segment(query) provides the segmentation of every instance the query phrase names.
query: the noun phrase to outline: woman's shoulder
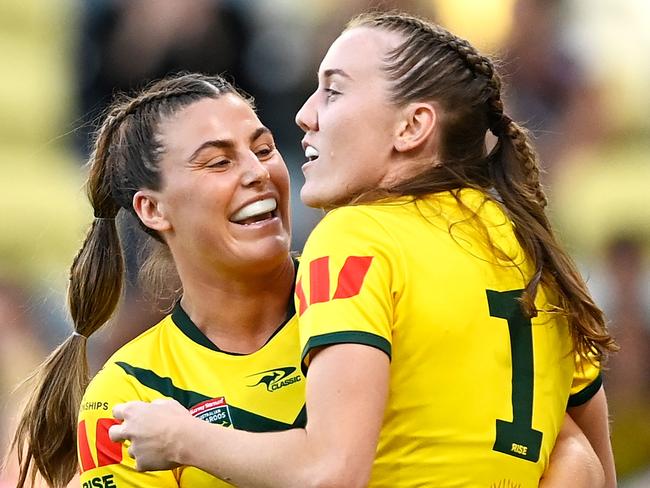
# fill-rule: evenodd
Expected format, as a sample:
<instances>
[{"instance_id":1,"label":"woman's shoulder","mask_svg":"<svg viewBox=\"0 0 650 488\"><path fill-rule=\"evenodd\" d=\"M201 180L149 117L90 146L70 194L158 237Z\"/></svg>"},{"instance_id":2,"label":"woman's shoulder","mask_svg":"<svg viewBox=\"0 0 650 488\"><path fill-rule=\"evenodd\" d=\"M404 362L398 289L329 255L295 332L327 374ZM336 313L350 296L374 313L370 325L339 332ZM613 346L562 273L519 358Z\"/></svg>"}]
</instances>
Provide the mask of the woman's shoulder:
<instances>
[{"instance_id":1,"label":"woman's shoulder","mask_svg":"<svg viewBox=\"0 0 650 488\"><path fill-rule=\"evenodd\" d=\"M145 331L119 348L112 354L99 371L92 379L85 393L91 391L98 390L102 392L106 390L106 394L119 390L120 385L130 384L131 380L125 372L123 365L131 365L136 364L145 365L153 361L152 355L155 355L159 349L158 345L171 317L169 314L163 318L160 322Z\"/></svg>"},{"instance_id":2,"label":"woman's shoulder","mask_svg":"<svg viewBox=\"0 0 650 488\"><path fill-rule=\"evenodd\" d=\"M324 250L348 250L352 252L359 252L359 247L366 248L374 243L380 242L386 244L390 242L390 223L381 215L383 211L379 205L372 205L365 204L340 207L329 211L309 236L303 255L308 254L313 250L320 252Z\"/></svg>"},{"instance_id":3,"label":"woman's shoulder","mask_svg":"<svg viewBox=\"0 0 650 488\"><path fill-rule=\"evenodd\" d=\"M411 197L401 197L396 199L385 200L369 203L363 203L350 205L339 207L329 211L317 226L316 231L324 232L341 231L352 233L363 232L370 229L374 232L382 229L386 230L388 222L393 218L400 218L404 215L413 211L415 198Z\"/></svg>"}]
</instances>

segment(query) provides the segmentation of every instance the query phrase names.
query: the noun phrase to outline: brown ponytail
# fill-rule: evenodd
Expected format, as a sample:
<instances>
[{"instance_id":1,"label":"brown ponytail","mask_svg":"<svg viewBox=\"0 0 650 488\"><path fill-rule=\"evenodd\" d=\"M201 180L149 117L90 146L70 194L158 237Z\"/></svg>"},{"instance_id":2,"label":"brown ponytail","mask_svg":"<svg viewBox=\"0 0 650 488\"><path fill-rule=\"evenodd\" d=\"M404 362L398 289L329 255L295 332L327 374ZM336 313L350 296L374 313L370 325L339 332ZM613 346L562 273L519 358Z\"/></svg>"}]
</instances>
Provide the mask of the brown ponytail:
<instances>
[{"instance_id":1,"label":"brown ponytail","mask_svg":"<svg viewBox=\"0 0 650 488\"><path fill-rule=\"evenodd\" d=\"M77 471L76 431L79 406L89 380L85 341L111 318L120 299L124 272L124 262L115 219L121 208L134 214L131 201L139 188L159 189L161 182L158 164L164 148L155 135L161 119L202 98L216 98L225 93L237 93L233 87L220 77L186 74L157 82L138 96L115 102L98 133L89 162L90 169L86 189L95 217L84 242L72 264L68 294L68 302L75 332L55 350L29 378L35 385L23 411L11 445L11 451L16 450L19 463L19 477L17 488L33 485L38 474L53 488L65 487ZM161 238L142 225L144 229L165 245Z\"/></svg>"},{"instance_id":2,"label":"brown ponytail","mask_svg":"<svg viewBox=\"0 0 650 488\"><path fill-rule=\"evenodd\" d=\"M539 284L543 283L559 295L560 302L556 311L568 317L575 350L584 358L602 360L607 353L618 348L608 332L602 311L596 306L573 262L557 241L545 212L547 200L540 182L540 167L526 131L504 114L500 79L491 61L467 42L437 25L407 14L395 13L367 13L353 19L347 29L362 26L400 33L404 39L401 45L389 52L384 60L383 69L391 85L390 96L395 105L404 105L415 101L434 100L441 106L438 164L432 165L422 173L387 190L391 194L416 196L468 187L482 190L486 196L502 204L512 221L519 242L534 266L535 272L527 284L522 301L523 309L531 316L537 313L534 303ZM498 142L486 157L485 138L488 129L497 136Z\"/></svg>"},{"instance_id":3,"label":"brown ponytail","mask_svg":"<svg viewBox=\"0 0 650 488\"><path fill-rule=\"evenodd\" d=\"M111 196L107 176L107 157L113 129L120 121L112 114L100 130L90 162L90 172L87 184L87 192L97 218L93 221L83 244L72 264L68 294L68 302L75 333L54 350L31 378L37 385L30 397L20 419L11 447L17 451L20 469L17 487L22 488L29 477L33 485L37 471L50 487L64 487L77 471L76 440L75 436L79 404L89 380L85 341L106 322L114 312L121 294L124 264L115 220L119 207Z\"/></svg>"},{"instance_id":4,"label":"brown ponytail","mask_svg":"<svg viewBox=\"0 0 650 488\"><path fill-rule=\"evenodd\" d=\"M559 244L544 209L546 199L539 180L539 170L535 154L532 150L526 132L514 122L507 122L490 159L490 168L494 185L513 222L517 238L535 266L535 271L522 298L525 309L532 315L536 314L534 300L540 282L559 292L561 311L568 316L575 349L582 357L589 358L592 354L600 361L604 352L617 350L614 341L607 331L603 312L599 309L588 292L587 286L572 260Z\"/></svg>"}]
</instances>

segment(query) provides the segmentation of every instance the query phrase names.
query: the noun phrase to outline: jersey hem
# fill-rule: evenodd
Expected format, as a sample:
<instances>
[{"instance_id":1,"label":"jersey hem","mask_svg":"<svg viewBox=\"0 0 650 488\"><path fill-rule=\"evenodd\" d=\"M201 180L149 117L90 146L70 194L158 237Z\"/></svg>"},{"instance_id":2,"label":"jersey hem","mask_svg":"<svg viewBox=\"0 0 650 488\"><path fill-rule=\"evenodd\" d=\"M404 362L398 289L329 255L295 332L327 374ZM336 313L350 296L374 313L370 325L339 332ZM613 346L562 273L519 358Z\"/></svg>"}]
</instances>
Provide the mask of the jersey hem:
<instances>
[{"instance_id":1,"label":"jersey hem","mask_svg":"<svg viewBox=\"0 0 650 488\"><path fill-rule=\"evenodd\" d=\"M346 343L367 345L379 349L388 355L389 359L391 359L392 350L390 342L383 337L372 333L361 331L343 331L323 334L311 337L307 342L303 350L301 357L301 366L303 375L306 375L308 365L306 360L311 350L320 347Z\"/></svg>"},{"instance_id":2,"label":"jersey hem","mask_svg":"<svg viewBox=\"0 0 650 488\"><path fill-rule=\"evenodd\" d=\"M586 387L581 391L569 396L568 407L574 407L582 405L591 399L600 389L602 385L602 376L600 372L595 380Z\"/></svg>"}]
</instances>

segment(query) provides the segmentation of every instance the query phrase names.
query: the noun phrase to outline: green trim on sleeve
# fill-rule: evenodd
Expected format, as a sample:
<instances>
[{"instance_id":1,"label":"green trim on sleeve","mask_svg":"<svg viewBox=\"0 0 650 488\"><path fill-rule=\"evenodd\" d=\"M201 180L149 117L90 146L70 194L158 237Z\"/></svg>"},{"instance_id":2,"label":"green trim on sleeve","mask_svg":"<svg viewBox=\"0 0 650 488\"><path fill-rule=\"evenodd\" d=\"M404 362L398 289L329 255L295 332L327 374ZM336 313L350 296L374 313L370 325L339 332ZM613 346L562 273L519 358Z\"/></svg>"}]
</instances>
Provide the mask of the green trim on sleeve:
<instances>
[{"instance_id":1,"label":"green trim on sleeve","mask_svg":"<svg viewBox=\"0 0 650 488\"><path fill-rule=\"evenodd\" d=\"M570 396L568 402L568 407L576 407L581 405L585 403L593 397L600 389L602 385L602 375L603 374L599 373L592 383L591 383L582 390L581 391Z\"/></svg>"},{"instance_id":2,"label":"green trim on sleeve","mask_svg":"<svg viewBox=\"0 0 650 488\"><path fill-rule=\"evenodd\" d=\"M390 360L392 355L391 345L389 341L383 337L372 333L361 331L343 331L323 334L311 337L307 342L302 352L301 359L302 372L305 376L308 368L305 360L311 350L315 348L332 345L350 343L367 345L378 349L386 353Z\"/></svg>"}]
</instances>

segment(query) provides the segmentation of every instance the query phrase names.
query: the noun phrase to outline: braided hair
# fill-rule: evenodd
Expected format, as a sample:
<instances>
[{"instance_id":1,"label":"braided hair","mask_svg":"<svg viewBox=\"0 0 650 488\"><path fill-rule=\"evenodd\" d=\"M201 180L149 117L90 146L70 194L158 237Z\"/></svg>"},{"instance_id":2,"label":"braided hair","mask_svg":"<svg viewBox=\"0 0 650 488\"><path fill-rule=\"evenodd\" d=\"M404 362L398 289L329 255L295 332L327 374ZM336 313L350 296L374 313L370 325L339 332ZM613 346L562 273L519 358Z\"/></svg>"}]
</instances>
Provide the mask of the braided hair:
<instances>
[{"instance_id":1,"label":"braided hair","mask_svg":"<svg viewBox=\"0 0 650 488\"><path fill-rule=\"evenodd\" d=\"M505 114L501 91L501 79L492 61L480 53L467 41L458 37L436 24L408 14L373 12L362 14L349 22L347 29L362 28L379 29L399 34L403 39L399 46L387 52L382 62L382 69L389 83L389 96L392 103L402 107L412 102L435 101L438 107L439 141L437 160L421 173L386 190L391 194L417 196L468 187L477 189L503 207L511 220L518 240L534 268L521 299L523 311L529 316L536 315L535 299L539 285L543 283L559 296L558 311L567 316L575 349L583 358L599 361L616 346L606 327L602 311L596 306L572 260L558 243L545 212L547 201L540 179L540 165L527 131ZM486 148L486 134L488 130L495 135L498 141L488 154Z\"/></svg>"},{"instance_id":2,"label":"braided hair","mask_svg":"<svg viewBox=\"0 0 650 488\"><path fill-rule=\"evenodd\" d=\"M39 473L50 487L65 487L77 471L76 428L79 405L89 380L85 341L107 322L114 312L120 299L124 272L124 262L115 219L121 209L136 215L132 205L134 193L143 188L158 190L162 183L158 165L164 153L163 141L156 137L160 122L192 103L205 98L216 98L229 93L237 94L253 105L251 101L220 77L213 77L196 74L185 74L167 78L153 84L134 97L122 97L113 103L96 135L89 161L89 173L86 188L95 216L85 239L71 266L68 301L75 332L53 352L32 376L35 386L20 419L11 447L17 451L19 462L18 488L24 487L31 480L32 486ZM141 224L143 229L162 242L158 235Z\"/></svg>"}]
</instances>

